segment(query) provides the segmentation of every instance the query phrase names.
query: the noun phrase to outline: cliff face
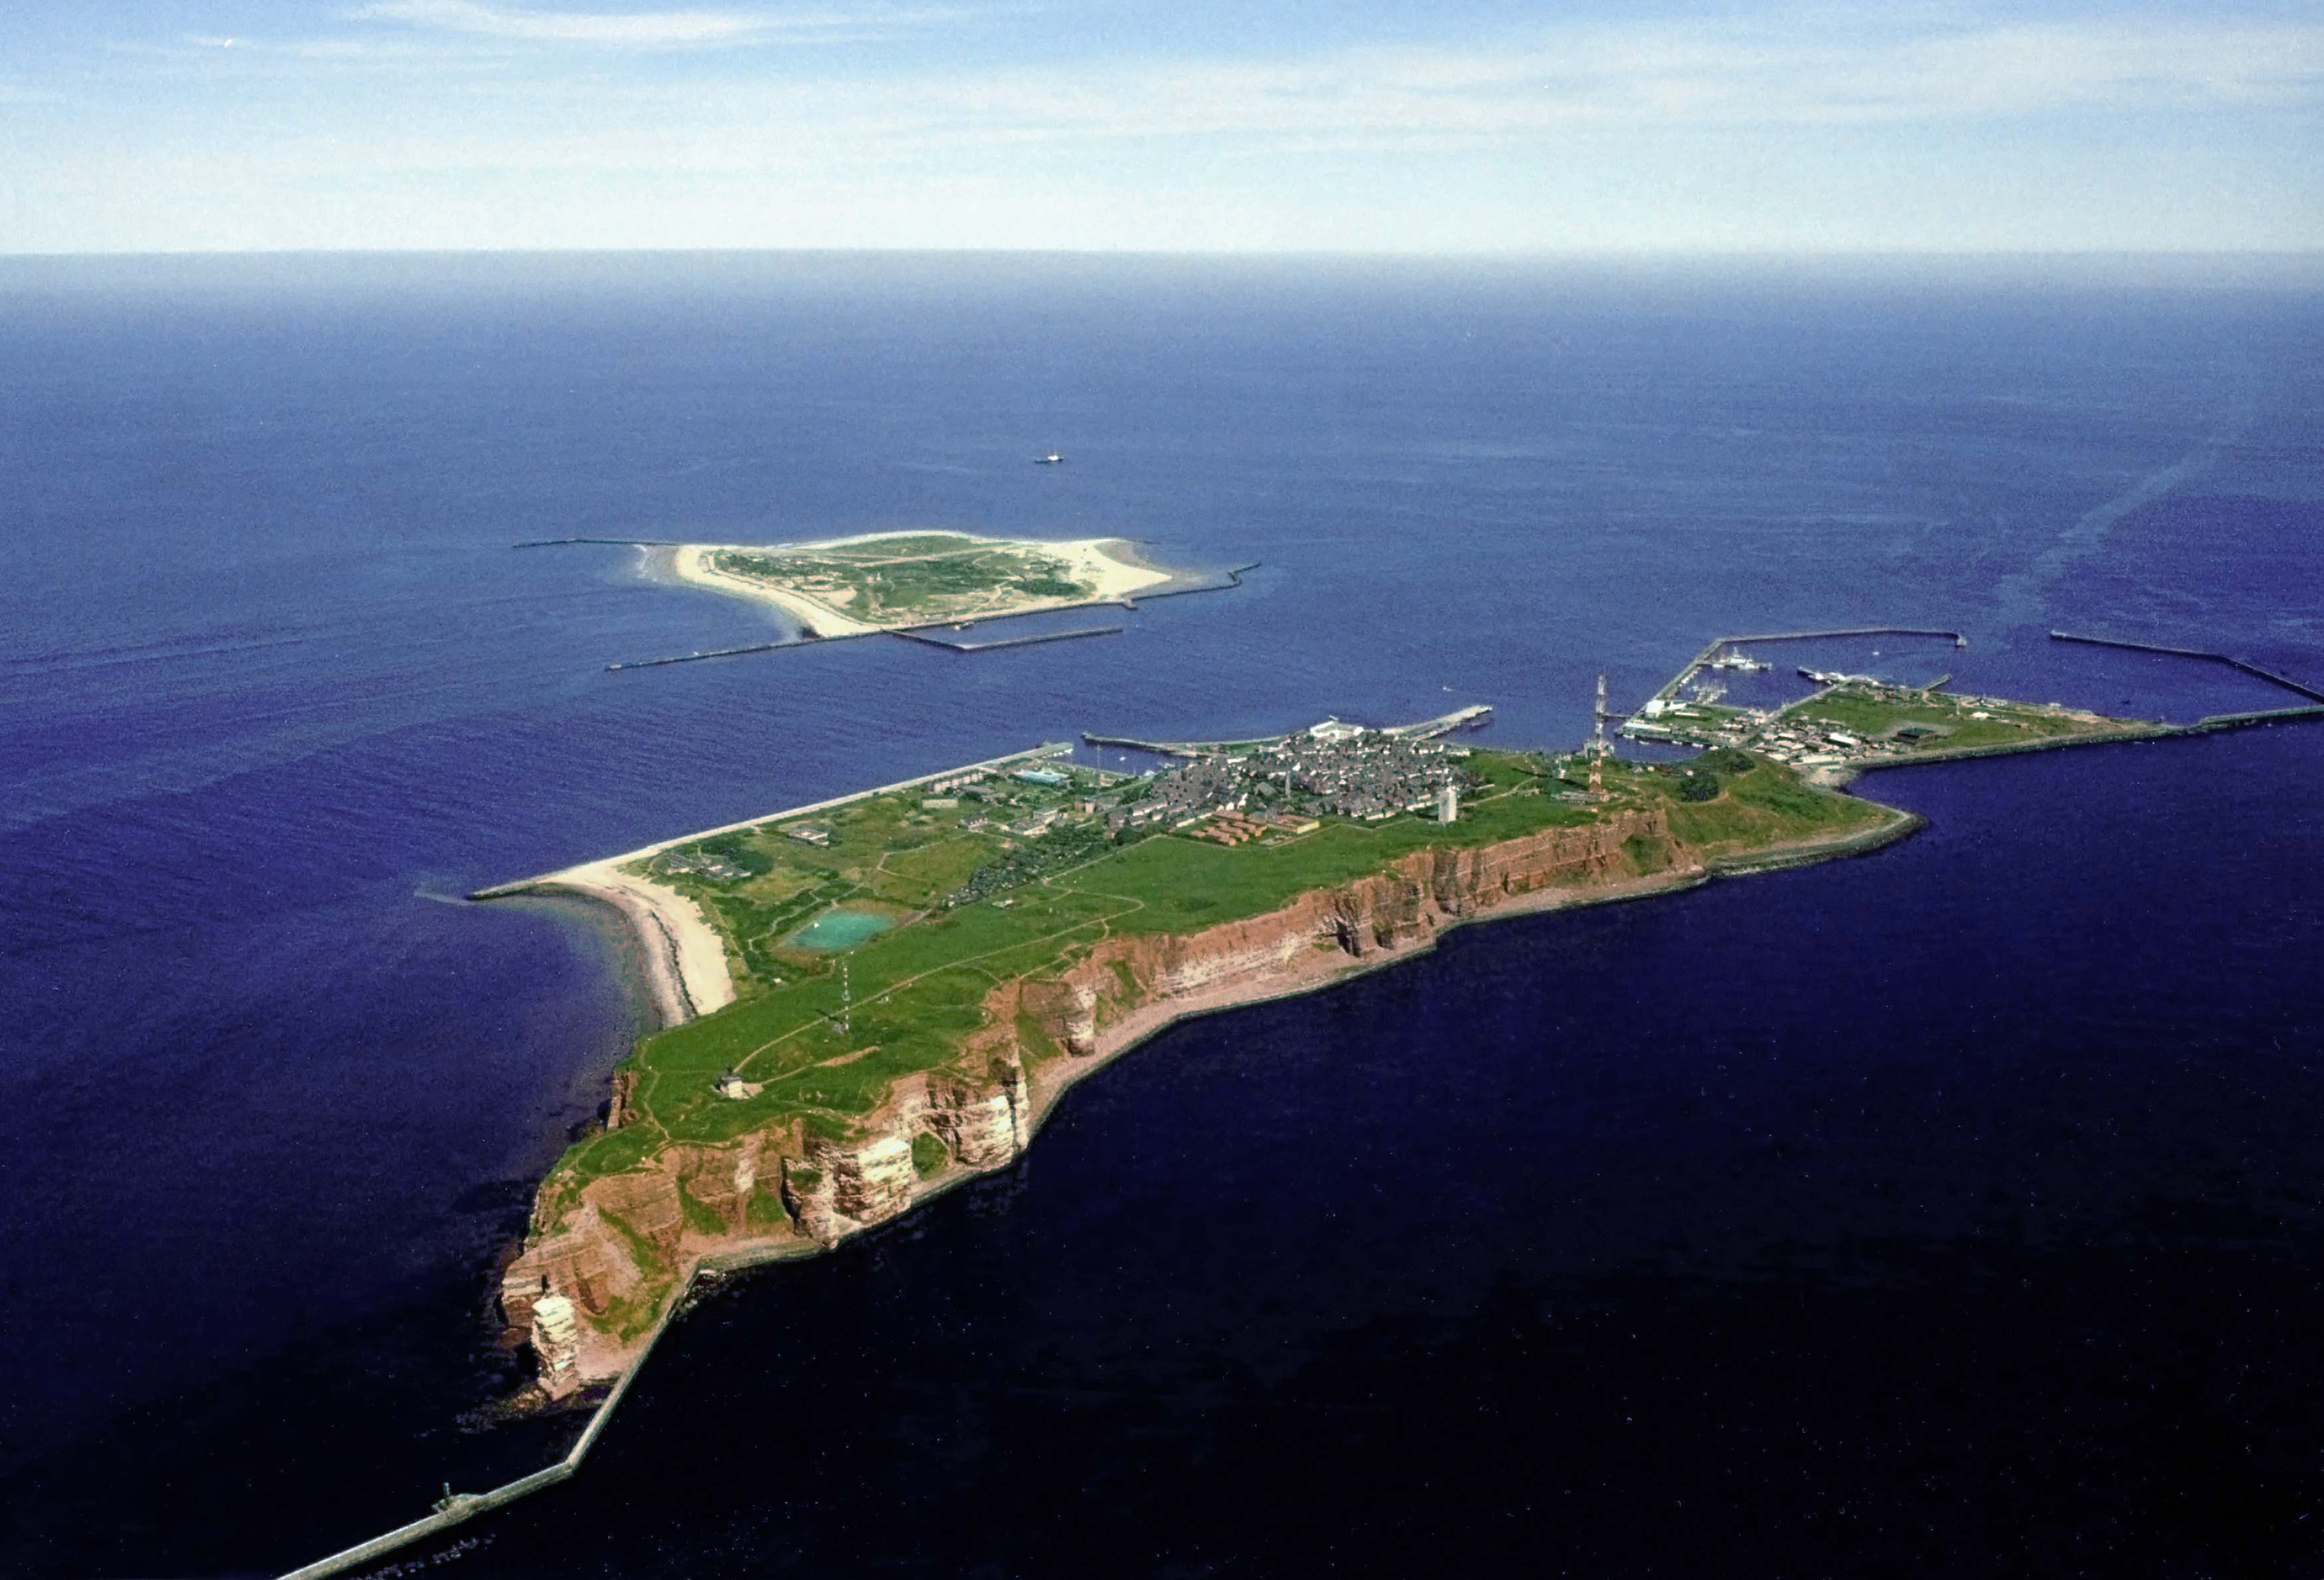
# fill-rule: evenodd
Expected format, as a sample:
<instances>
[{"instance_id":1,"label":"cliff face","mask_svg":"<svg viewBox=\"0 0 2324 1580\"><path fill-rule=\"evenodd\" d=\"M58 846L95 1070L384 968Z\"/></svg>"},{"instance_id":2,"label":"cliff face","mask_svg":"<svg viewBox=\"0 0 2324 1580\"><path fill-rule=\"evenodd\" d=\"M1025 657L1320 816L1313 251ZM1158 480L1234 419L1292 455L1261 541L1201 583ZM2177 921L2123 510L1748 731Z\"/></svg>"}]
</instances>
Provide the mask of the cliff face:
<instances>
[{"instance_id":1,"label":"cliff face","mask_svg":"<svg viewBox=\"0 0 2324 1580\"><path fill-rule=\"evenodd\" d=\"M802 1238L825 1245L906 1211L921 1188L911 1144L921 1134L938 1136L955 1162L980 1172L1007 1166L1028 1143L1033 1118L1025 1070L1012 1044L989 1054L982 1079L954 1074L901 1080L864 1135L844 1141L798 1134L796 1125L745 1136L727 1146L666 1146L639 1170L589 1180L555 1226L537 1222L524 1250L503 1272L501 1304L509 1325L530 1330L533 1304L547 1292L562 1295L599 1328L625 1326L638 1302L659 1300L687 1264L705 1254Z\"/></svg>"},{"instance_id":2,"label":"cliff face","mask_svg":"<svg viewBox=\"0 0 2324 1580\"><path fill-rule=\"evenodd\" d=\"M845 1141L803 1134L794 1122L719 1147L669 1145L637 1171L587 1181L558 1224L540 1223L503 1277L503 1306L511 1326L531 1329L533 1302L553 1291L594 1321L595 1360L618 1371L623 1350L695 1258L724 1250L811 1241L825 1245L907 1210L923 1188L911 1145L922 1134L941 1138L954 1163L977 1171L1004 1168L1027 1147L1037 1115L1019 1040L1022 1019L1074 1056L1099 1052L1104 1027L1130 1015L1319 984L1382 949L1410 948L1460 921L1552 889L1580 896L1635 877L1634 851L1655 869L1692 869L1660 812L1627 813L1586 828L1549 831L1473 850L1416 852L1380 873L1340 888L1310 892L1277 911L1185 934L1113 937L1056 976L1004 982L987 996L984 1029L971 1039L954 1069L899 1081L885 1106ZM630 1089L617 1085L612 1123L627 1116ZM582 1370L588 1371L594 1347L585 1334Z\"/></svg>"},{"instance_id":3,"label":"cliff face","mask_svg":"<svg viewBox=\"0 0 2324 1580\"><path fill-rule=\"evenodd\" d=\"M1379 874L1341 888L1314 891L1275 912L1183 935L1142 935L1107 941L1074 967L1053 978L1008 985L987 1006L991 1017L1007 1026L1018 1012L1029 1015L1059 1044L1078 1056L1094 1052L1100 1020L1141 1006L1281 972L1323 943L1356 959L1429 938L1448 925L1547 888L1582 894L1632 877L1627 844L1642 840L1665 867L1681 861L1662 812L1626 813L1591 827L1549 831L1474 850L1415 852Z\"/></svg>"}]
</instances>

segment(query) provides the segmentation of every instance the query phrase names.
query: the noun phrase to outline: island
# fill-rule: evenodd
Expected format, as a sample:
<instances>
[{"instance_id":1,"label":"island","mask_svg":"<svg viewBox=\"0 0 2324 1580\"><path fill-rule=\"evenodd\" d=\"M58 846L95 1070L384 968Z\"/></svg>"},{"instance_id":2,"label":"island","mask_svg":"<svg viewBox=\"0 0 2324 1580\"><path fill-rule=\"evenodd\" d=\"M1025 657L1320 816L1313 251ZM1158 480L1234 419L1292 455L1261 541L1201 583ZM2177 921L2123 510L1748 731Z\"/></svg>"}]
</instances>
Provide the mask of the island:
<instances>
[{"instance_id":1,"label":"island","mask_svg":"<svg viewBox=\"0 0 2324 1580\"><path fill-rule=\"evenodd\" d=\"M1305 992L1411 958L1461 924L1671 891L1727 877L1870 851L1912 832L1921 819L1843 791L1867 768L2324 719L2324 691L2227 655L2053 631L2053 639L2157 651L2231 666L2293 693L2299 703L2170 723L1951 692L1946 675L1921 684L1806 670L1814 690L1781 706L1733 706L1721 672L1765 670L1751 644L1893 632L1884 628L1717 638L1631 715L1609 712L1600 678L1596 731L1579 751L1556 754L1464 744L1491 710L1475 705L1420 724L1377 730L1331 719L1290 735L1207 742L1084 739L1161 757L1167 765L1138 773L1074 762L1070 743L1053 743L677 839L471 896L578 895L617 909L637 940L659 1028L616 1066L606 1111L549 1170L500 1281L508 1341L533 1350L538 1377L505 1410L595 1404L585 1430L563 1458L485 1493L447 1493L430 1514L297 1570L288 1580L324 1580L576 1474L660 1335L705 1281L754 1264L816 1254L1021 1155L1069 1087L1176 1021ZM906 556L869 552L799 579L799 596L872 616L1050 595L1084 563L991 559L947 590L882 580ZM1641 763L1615 755L1606 724L1635 738L1697 749L1684 759Z\"/></svg>"},{"instance_id":2,"label":"island","mask_svg":"<svg viewBox=\"0 0 2324 1580\"><path fill-rule=\"evenodd\" d=\"M1076 762L1060 742L696 834L475 896L580 894L619 908L640 940L662 1025L616 1067L606 1116L549 1170L500 1291L510 1336L537 1351L541 1401L626 1377L698 1277L826 1249L970 1177L1009 1165L1070 1085L1177 1020L1324 987L1425 951L1450 928L1499 917L1647 896L1737 874L1868 851L1912 831L1916 816L1844 792L1868 768L2082 744L2142 740L2324 716L2315 691L2263 670L2302 703L2175 724L1958 693L1942 675L1921 685L1803 669L1814 688L1781 706L1733 706L1722 672L1765 670L1748 646L1851 631L1717 638L1629 716L1597 707L1597 731L1578 751L1558 754L1464 745L1491 710L1476 705L1418 724L1378 730L1332 719L1285 737L1175 742L1087 736L1165 759L1139 774ZM1038 562L986 546L949 591L885 580L898 556L817 558L798 583L868 616L1052 592L1087 561ZM1615 755L1606 724L1697 751L1685 759L1641 763Z\"/></svg>"},{"instance_id":3,"label":"island","mask_svg":"<svg viewBox=\"0 0 2324 1580\"><path fill-rule=\"evenodd\" d=\"M1120 603L1180 581L1178 574L1144 563L1128 539L1042 540L1005 538L948 531L869 534L793 545L757 546L687 544L669 546L668 570L681 582L774 606L797 621L807 636L827 638L912 630L1100 603Z\"/></svg>"},{"instance_id":4,"label":"island","mask_svg":"<svg viewBox=\"0 0 2324 1580\"><path fill-rule=\"evenodd\" d=\"M1474 708L1425 727L1383 731L1332 720L1290 736L1185 748L1165 767L1138 774L1074 763L1060 743L684 838L493 892L590 894L619 907L638 932L666 1025L618 1066L606 1118L549 1170L501 1291L506 1322L538 1352L540 1395L556 1399L628 1373L697 1274L821 1251L965 1179L1014 1161L1069 1085L1176 1020L1312 989L1425 951L1448 929L1480 920L1647 895L1729 873L1873 849L1915 826L1910 814L1836 792L1767 753L1724 747L1686 763L1643 765L1597 749L1562 756L1462 744Z\"/></svg>"}]
</instances>

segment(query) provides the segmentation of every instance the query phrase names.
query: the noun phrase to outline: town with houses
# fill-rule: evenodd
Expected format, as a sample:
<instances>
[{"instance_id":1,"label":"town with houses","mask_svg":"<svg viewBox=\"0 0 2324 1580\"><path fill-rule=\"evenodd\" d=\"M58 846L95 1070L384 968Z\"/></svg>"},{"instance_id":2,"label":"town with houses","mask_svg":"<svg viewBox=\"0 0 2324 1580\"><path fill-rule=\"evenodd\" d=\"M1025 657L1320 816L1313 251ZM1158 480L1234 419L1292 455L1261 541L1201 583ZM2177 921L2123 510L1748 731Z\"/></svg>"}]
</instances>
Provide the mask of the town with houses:
<instances>
[{"instance_id":1,"label":"town with houses","mask_svg":"<svg viewBox=\"0 0 2324 1580\"><path fill-rule=\"evenodd\" d=\"M1469 749L1330 721L1288 737L1184 753L1181 760L1136 775L1064 764L972 770L930 784L920 806L927 812L961 808L960 831L999 837L1001 851L945 903L965 905L1087 859L1105 848L1167 831L1231 847L1314 832L1326 815L1373 822L1412 812L1445 821L1457 820L1461 795L1472 783L1462 766Z\"/></svg>"}]
</instances>

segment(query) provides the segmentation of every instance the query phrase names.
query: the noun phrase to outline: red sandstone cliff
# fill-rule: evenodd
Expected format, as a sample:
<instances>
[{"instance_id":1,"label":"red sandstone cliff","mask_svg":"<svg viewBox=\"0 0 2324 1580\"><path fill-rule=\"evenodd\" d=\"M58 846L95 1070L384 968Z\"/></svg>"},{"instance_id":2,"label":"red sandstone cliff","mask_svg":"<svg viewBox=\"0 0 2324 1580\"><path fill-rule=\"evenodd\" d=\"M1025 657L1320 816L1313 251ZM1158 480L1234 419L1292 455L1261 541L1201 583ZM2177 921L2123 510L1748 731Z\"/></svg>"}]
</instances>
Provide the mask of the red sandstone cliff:
<instances>
[{"instance_id":1,"label":"red sandstone cliff","mask_svg":"<svg viewBox=\"0 0 2324 1580\"><path fill-rule=\"evenodd\" d=\"M1006 1166L1025 1148L1039 1113L1100 1052L1118 1052L1181 1013L1323 984L1380 952L1407 953L1466 918L1559 896L1580 898L1637 878L1641 866L1683 878L1698 871L1658 812L1627 813L1585 828L1549 831L1471 850L1416 851L1380 873L1339 888L1314 891L1273 912L1182 935L1149 934L1109 938L1056 973L1001 984L985 1000L985 1023L952 1069L897 1082L886 1104L845 1141L807 1136L795 1121L719 1146L669 1145L634 1171L588 1181L576 1192L543 1193L525 1248L505 1272L502 1303L510 1325L530 1329L532 1304L545 1290L564 1294L586 1318L578 1377L618 1373L690 1266L707 1254L824 1245L905 1211L931 1184L914 1169L911 1141L922 1134L941 1136L956 1167L980 1172ZM1021 1016L1077 1060L1029 1082L1019 1040ZM611 1124L626 1118L633 1093L627 1080L617 1084Z\"/></svg>"}]
</instances>

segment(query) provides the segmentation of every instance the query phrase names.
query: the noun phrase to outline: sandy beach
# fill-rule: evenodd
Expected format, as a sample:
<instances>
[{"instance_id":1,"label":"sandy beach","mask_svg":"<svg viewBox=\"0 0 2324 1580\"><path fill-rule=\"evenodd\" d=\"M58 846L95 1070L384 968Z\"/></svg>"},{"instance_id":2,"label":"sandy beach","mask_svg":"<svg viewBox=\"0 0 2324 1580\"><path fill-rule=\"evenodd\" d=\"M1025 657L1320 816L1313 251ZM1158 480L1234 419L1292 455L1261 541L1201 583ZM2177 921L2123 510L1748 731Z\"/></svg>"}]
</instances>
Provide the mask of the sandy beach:
<instances>
[{"instance_id":1,"label":"sandy beach","mask_svg":"<svg viewBox=\"0 0 2324 1580\"><path fill-rule=\"evenodd\" d=\"M723 941L696 903L674 890L620 869L634 857L625 856L577 866L533 881L525 886L536 892L576 894L605 902L620 911L639 942L646 963L649 988L656 1013L665 1025L674 1025L732 1004L735 992Z\"/></svg>"},{"instance_id":2,"label":"sandy beach","mask_svg":"<svg viewBox=\"0 0 2324 1580\"><path fill-rule=\"evenodd\" d=\"M925 619L873 623L859 620L811 598L715 568L711 556L726 550L803 552L839 547L899 535L877 533L794 544L761 545L682 545L670 551L668 572L678 581L776 607L817 638L846 637L928 623ZM1065 562L1072 578L1095 589L1083 597L1019 600L972 618L992 618L1119 601L1176 580L1175 573L1145 563L1127 539L1015 540L948 532L982 546L1033 547Z\"/></svg>"},{"instance_id":3,"label":"sandy beach","mask_svg":"<svg viewBox=\"0 0 2324 1580\"><path fill-rule=\"evenodd\" d=\"M643 952L654 1008L666 1026L709 1014L733 1002L736 996L723 940L696 903L674 889L623 870L669 850L721 834L754 828L908 789L947 776L979 769L998 769L1067 749L1061 742L932 773L668 839L642 848L545 875L476 891L468 897L479 901L529 893L573 895L599 900L620 911Z\"/></svg>"},{"instance_id":4,"label":"sandy beach","mask_svg":"<svg viewBox=\"0 0 2324 1580\"><path fill-rule=\"evenodd\" d=\"M710 556L726 549L752 547L736 545L686 545L672 550L669 571L678 581L776 607L814 636L825 638L876 633L881 627L853 620L820 603L753 579L733 575L713 567Z\"/></svg>"}]
</instances>

